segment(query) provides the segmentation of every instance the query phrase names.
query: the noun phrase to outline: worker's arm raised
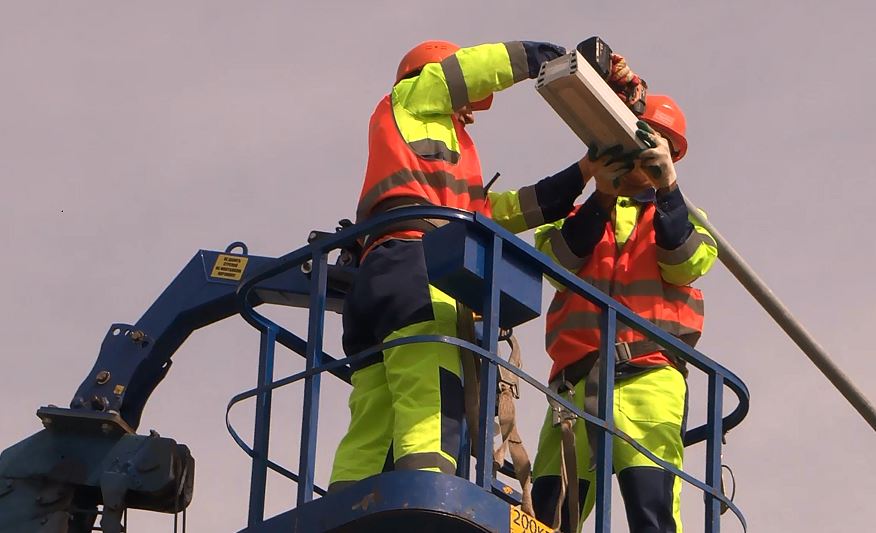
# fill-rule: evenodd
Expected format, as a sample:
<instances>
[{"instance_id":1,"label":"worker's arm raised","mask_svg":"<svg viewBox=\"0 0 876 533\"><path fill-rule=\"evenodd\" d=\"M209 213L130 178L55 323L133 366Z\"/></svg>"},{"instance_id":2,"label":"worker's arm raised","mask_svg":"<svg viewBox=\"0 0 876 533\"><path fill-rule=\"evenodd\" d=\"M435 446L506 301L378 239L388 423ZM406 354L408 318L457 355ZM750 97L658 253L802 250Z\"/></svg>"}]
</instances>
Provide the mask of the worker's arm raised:
<instances>
[{"instance_id":1,"label":"worker's arm raised","mask_svg":"<svg viewBox=\"0 0 876 533\"><path fill-rule=\"evenodd\" d=\"M567 168L551 176L545 177L536 183L517 190L498 192L489 191L488 195L493 219L508 230L517 233L559 220L569 214L573 208L575 200L581 193L586 182L579 163L575 163Z\"/></svg>"},{"instance_id":2,"label":"worker's arm raised","mask_svg":"<svg viewBox=\"0 0 876 533\"><path fill-rule=\"evenodd\" d=\"M602 234L602 227L616 199L616 189L611 193L603 193L606 184L616 183L618 178L631 168L632 162L615 151L608 150L601 156L596 155L597 149L592 149L585 157L561 172L543 179L533 185L505 193L490 193L489 197L494 219L506 228L515 233L557 221L572 213L575 202L587 182L593 177L597 183L597 194L582 207L584 214L574 219L565 231L567 240L576 240L573 249L583 257L589 256Z\"/></svg>"},{"instance_id":3,"label":"worker's arm raised","mask_svg":"<svg viewBox=\"0 0 876 533\"><path fill-rule=\"evenodd\" d=\"M534 239L536 248L560 265L575 274L587 263L595 248L602 238L606 228L606 224L610 219L610 209L606 210L602 205L602 194L596 191L584 203L576 207L569 216L553 223L544 225L536 229ZM564 290L565 287L548 279L559 290Z\"/></svg>"},{"instance_id":4,"label":"worker's arm raised","mask_svg":"<svg viewBox=\"0 0 876 533\"><path fill-rule=\"evenodd\" d=\"M581 187L592 177L596 182L597 190L581 205L572 209L571 199L565 212L570 213L565 219L537 228L535 236L536 247L566 269L575 273L586 263L604 234L606 224L611 218L611 214L616 198L616 180L629 170L630 162L624 158L617 159L618 154L616 150L607 150L601 156L595 148L575 165L581 177ZM605 193L607 187L611 190Z\"/></svg>"},{"instance_id":5,"label":"worker's arm raised","mask_svg":"<svg viewBox=\"0 0 876 533\"><path fill-rule=\"evenodd\" d=\"M416 115L449 115L471 103L479 101L522 80L537 77L540 63L564 55L565 49L557 45L527 41L512 41L507 43L485 44L461 49L439 63L431 63L424 66L419 75L401 80L393 89L393 101Z\"/></svg>"},{"instance_id":6,"label":"worker's arm raised","mask_svg":"<svg viewBox=\"0 0 876 533\"><path fill-rule=\"evenodd\" d=\"M657 210L654 217L655 236L658 249L657 255L658 263L664 281L676 285L688 285L708 271L717 257L718 251L714 238L689 213L680 190L676 185L658 191L657 202Z\"/></svg>"}]
</instances>

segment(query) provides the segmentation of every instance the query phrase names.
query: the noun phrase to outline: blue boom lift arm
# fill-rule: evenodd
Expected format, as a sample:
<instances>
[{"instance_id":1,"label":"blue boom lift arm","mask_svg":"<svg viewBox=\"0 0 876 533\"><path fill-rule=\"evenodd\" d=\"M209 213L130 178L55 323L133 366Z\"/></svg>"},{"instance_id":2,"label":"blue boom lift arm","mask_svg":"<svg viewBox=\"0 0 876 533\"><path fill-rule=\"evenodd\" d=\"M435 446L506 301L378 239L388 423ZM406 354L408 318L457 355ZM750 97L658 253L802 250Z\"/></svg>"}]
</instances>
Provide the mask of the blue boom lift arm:
<instances>
[{"instance_id":1,"label":"blue boom lift arm","mask_svg":"<svg viewBox=\"0 0 876 533\"><path fill-rule=\"evenodd\" d=\"M235 242L223 252L200 250L135 324L112 323L103 341L97 360L66 409L49 405L36 411L46 429L5 450L0 457L0 533L27 531L80 533L90 531L102 504L103 531L122 531L122 515L126 507L173 513L184 510L191 500L195 464L187 447L153 432L145 436L136 434L147 399L170 370L173 355L193 331L239 313L236 292L244 275L273 266L278 259L248 255L244 244ZM306 308L310 284L307 274L296 268L259 283L248 297L251 305L266 303ZM326 308L339 312L351 269L341 265L331 265ZM349 380L349 368L340 366L332 372L342 379ZM242 254L231 253L241 247Z\"/></svg>"}]
</instances>

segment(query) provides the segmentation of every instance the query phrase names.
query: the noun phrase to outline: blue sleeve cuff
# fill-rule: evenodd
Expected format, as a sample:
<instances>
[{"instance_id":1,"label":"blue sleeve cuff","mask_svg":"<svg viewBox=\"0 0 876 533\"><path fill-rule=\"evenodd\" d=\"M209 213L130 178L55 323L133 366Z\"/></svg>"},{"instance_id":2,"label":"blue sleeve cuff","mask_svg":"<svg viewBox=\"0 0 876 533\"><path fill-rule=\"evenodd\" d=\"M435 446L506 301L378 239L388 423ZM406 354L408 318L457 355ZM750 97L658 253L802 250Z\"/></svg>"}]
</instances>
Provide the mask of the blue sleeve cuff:
<instances>
[{"instance_id":1,"label":"blue sleeve cuff","mask_svg":"<svg viewBox=\"0 0 876 533\"><path fill-rule=\"evenodd\" d=\"M694 228L688 217L688 210L680 190L677 186L675 189L662 194L658 192L656 200L656 212L654 217L655 239L658 247L668 250L676 249L684 243L690 235Z\"/></svg>"},{"instance_id":2,"label":"blue sleeve cuff","mask_svg":"<svg viewBox=\"0 0 876 533\"><path fill-rule=\"evenodd\" d=\"M572 252L580 258L584 258L592 254L593 250L602 238L605 230L605 225L610 219L610 213L606 213L602 208L594 192L575 214L566 219L561 229L562 234Z\"/></svg>"},{"instance_id":3,"label":"blue sleeve cuff","mask_svg":"<svg viewBox=\"0 0 876 533\"><path fill-rule=\"evenodd\" d=\"M534 185L536 198L544 218L544 222L549 223L566 217L572 210L575 201L584 189L584 180L577 162L567 168L551 176L542 179Z\"/></svg>"}]
</instances>

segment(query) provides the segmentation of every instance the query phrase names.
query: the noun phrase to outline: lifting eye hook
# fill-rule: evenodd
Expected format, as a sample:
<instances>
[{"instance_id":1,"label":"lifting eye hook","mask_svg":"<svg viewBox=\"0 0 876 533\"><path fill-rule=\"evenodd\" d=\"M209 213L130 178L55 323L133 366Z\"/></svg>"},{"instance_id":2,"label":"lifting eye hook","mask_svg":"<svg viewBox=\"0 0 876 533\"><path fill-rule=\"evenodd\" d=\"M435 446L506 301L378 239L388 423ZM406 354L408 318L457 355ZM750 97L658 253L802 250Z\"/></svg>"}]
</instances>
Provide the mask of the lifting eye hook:
<instances>
[{"instance_id":1,"label":"lifting eye hook","mask_svg":"<svg viewBox=\"0 0 876 533\"><path fill-rule=\"evenodd\" d=\"M248 255L248 247L244 242L240 241L236 241L229 244L225 249L225 253L232 253L234 249L240 248L240 255Z\"/></svg>"}]
</instances>

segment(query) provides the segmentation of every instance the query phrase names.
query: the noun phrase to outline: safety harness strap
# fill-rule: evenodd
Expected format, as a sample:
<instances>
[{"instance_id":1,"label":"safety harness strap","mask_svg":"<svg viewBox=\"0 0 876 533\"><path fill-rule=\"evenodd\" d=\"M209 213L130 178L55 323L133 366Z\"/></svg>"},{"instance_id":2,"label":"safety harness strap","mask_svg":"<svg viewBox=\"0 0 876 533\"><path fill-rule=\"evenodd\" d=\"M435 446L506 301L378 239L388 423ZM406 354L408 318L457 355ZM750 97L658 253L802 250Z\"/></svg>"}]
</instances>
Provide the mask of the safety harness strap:
<instances>
[{"instance_id":1,"label":"safety harness strap","mask_svg":"<svg viewBox=\"0 0 876 533\"><path fill-rule=\"evenodd\" d=\"M500 468L504 463L506 453L510 455L516 478L521 485L521 510L534 516L531 493L532 480L530 459L517 429L515 401L518 396L518 376L500 366L497 399L498 422L502 443L494 450L493 457L494 469ZM476 454L476 446L480 431L479 423L480 373L479 357L470 350L460 348L463 372L463 390L465 405L465 416L469 431L472 455ZM472 310L457 302L457 335L462 339L475 343L474 316ZM521 356L518 342L512 334L505 338L511 347L509 362L517 368L521 368Z\"/></svg>"},{"instance_id":2,"label":"safety harness strap","mask_svg":"<svg viewBox=\"0 0 876 533\"><path fill-rule=\"evenodd\" d=\"M567 503L570 525L569 531L576 531L579 518L579 508L576 437L574 431L574 427L577 421L577 415L549 397L548 401L553 413L553 425L559 427L561 431L560 465L560 489L552 519L552 526L555 531L559 531L562 525L562 512L563 501ZM570 402L574 397L575 391L572 383L555 379L548 385L556 393L567 392Z\"/></svg>"},{"instance_id":3,"label":"safety harness strap","mask_svg":"<svg viewBox=\"0 0 876 533\"><path fill-rule=\"evenodd\" d=\"M565 420L561 423L562 439L561 455L562 467L562 478L564 489L560 492L565 494L566 498L569 523L568 531L577 532L580 513L579 504L577 465L577 456L576 437L574 431L575 419L571 420ZM559 499L555 513L556 525L557 530L561 526L560 511L563 500Z\"/></svg>"},{"instance_id":4,"label":"safety harness strap","mask_svg":"<svg viewBox=\"0 0 876 533\"><path fill-rule=\"evenodd\" d=\"M448 221L443 219L431 219L423 218L396 222L389 225L382 229L379 233L366 235L363 237L362 248L367 251L377 240L388 234L406 231L417 231L425 233L448 223ZM369 213L369 218L393 210L404 207L423 205L433 205L432 203L422 198L407 196L399 196L386 199L377 204Z\"/></svg>"},{"instance_id":5,"label":"safety harness strap","mask_svg":"<svg viewBox=\"0 0 876 533\"><path fill-rule=\"evenodd\" d=\"M522 499L521 504L522 510L534 516L531 495L532 476L531 471L531 462L523 444L517 428L516 411L514 400L519 398L518 386L519 382L518 376L512 372L500 366L498 370L499 376L497 404L499 427L502 441L499 447L494 451L493 460L495 469L500 468L504 463L506 453L510 454L516 477L521 486ZM520 347L516 337L512 334L506 338L511 347L511 352L508 362L518 368L522 366Z\"/></svg>"},{"instance_id":6,"label":"safety harness strap","mask_svg":"<svg viewBox=\"0 0 876 533\"><path fill-rule=\"evenodd\" d=\"M559 425L561 432L561 490L554 513L553 527L558 530L561 526L561 511L564 500L568 509L569 531L577 531L580 514L579 503L577 465L577 446L574 428L578 416L555 402L549 402L554 412L554 425ZM558 393L568 392L570 399L574 396L574 386L583 379L585 383L584 411L595 416L598 412L599 376L598 353L594 352L586 356L562 370L550 384L550 388ZM660 345L648 340L629 343L623 342L615 344L615 358L618 363L622 363L640 355L660 350ZM595 457L592 444L598 442L601 434L599 428L589 423L585 423L588 439L591 444L590 469L595 469Z\"/></svg>"},{"instance_id":7,"label":"safety harness strap","mask_svg":"<svg viewBox=\"0 0 876 533\"><path fill-rule=\"evenodd\" d=\"M463 387L465 416L471 445L474 454L474 446L478 439L479 427L478 421L479 407L479 396L480 368L478 364L478 357L470 350L460 347L460 351L463 374ZM457 334L459 338L471 342L475 342L474 316L470 309L457 302Z\"/></svg>"}]
</instances>

